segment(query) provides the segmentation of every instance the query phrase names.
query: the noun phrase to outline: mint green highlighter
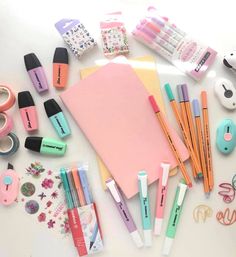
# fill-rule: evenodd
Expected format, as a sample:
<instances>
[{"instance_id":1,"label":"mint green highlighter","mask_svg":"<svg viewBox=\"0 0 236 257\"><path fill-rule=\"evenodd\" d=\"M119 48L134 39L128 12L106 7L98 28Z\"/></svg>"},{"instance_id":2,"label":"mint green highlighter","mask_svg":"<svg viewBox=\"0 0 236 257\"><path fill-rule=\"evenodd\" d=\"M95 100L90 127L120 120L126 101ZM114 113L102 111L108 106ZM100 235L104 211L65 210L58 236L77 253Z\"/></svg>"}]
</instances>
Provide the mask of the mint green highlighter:
<instances>
[{"instance_id":1,"label":"mint green highlighter","mask_svg":"<svg viewBox=\"0 0 236 257\"><path fill-rule=\"evenodd\" d=\"M146 172L147 171L140 171L138 174L138 183L139 187L140 205L141 209L142 223L144 236L145 246L149 247L150 246L152 245L152 231L151 216L149 199L148 192L148 181L147 183L148 176Z\"/></svg>"},{"instance_id":2,"label":"mint green highlighter","mask_svg":"<svg viewBox=\"0 0 236 257\"><path fill-rule=\"evenodd\" d=\"M166 237L164 242L164 246L162 252L163 255L169 255L173 241L175 237L176 232L182 209L184 200L185 199L185 195L187 191L187 185L186 185L184 180L182 179L178 185L176 192L174 201L169 219L166 233Z\"/></svg>"}]
</instances>

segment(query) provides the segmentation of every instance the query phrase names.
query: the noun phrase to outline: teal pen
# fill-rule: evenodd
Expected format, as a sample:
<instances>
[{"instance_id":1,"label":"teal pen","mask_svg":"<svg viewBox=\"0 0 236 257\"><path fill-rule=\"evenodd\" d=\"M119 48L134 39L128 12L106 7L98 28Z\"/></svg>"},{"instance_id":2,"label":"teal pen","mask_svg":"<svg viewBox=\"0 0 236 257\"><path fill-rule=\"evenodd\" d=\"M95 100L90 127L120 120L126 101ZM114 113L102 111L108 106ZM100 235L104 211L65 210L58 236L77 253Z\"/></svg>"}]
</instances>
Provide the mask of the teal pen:
<instances>
[{"instance_id":1,"label":"teal pen","mask_svg":"<svg viewBox=\"0 0 236 257\"><path fill-rule=\"evenodd\" d=\"M67 176L67 172L65 168L61 168L60 170L60 174L62 182L65 192L66 199L67 203L69 209L73 209L74 207L73 199L72 198L69 184Z\"/></svg>"},{"instance_id":2,"label":"teal pen","mask_svg":"<svg viewBox=\"0 0 236 257\"><path fill-rule=\"evenodd\" d=\"M148 181L147 183L148 176L146 172L147 171L140 171L138 174L138 181L139 189L140 203L141 209L142 223L144 236L145 246L151 246L152 244L152 233L151 216L149 199L148 192Z\"/></svg>"},{"instance_id":3,"label":"teal pen","mask_svg":"<svg viewBox=\"0 0 236 257\"><path fill-rule=\"evenodd\" d=\"M165 238L164 245L162 252L163 255L169 255L176 233L177 227L179 221L186 192L188 187L183 179L182 178L176 190L174 201L169 219Z\"/></svg>"}]
</instances>

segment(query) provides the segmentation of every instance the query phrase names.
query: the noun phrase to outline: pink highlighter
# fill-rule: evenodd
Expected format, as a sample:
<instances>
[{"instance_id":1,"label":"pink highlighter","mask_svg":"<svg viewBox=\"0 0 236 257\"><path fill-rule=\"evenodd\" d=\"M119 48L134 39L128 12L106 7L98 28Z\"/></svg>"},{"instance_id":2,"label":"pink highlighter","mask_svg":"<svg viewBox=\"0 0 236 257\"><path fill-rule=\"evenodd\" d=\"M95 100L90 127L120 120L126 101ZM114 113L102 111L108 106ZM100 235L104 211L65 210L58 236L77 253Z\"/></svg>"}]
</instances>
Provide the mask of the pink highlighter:
<instances>
[{"instance_id":1,"label":"pink highlighter","mask_svg":"<svg viewBox=\"0 0 236 257\"><path fill-rule=\"evenodd\" d=\"M164 215L164 210L167 194L167 189L169 174L170 168L170 164L168 163L161 163L161 167L162 167L159 177L159 181L157 193L156 215L155 219L154 234L156 235L160 235L161 233L162 224Z\"/></svg>"},{"instance_id":2,"label":"pink highlighter","mask_svg":"<svg viewBox=\"0 0 236 257\"><path fill-rule=\"evenodd\" d=\"M37 113L33 98L32 97L29 91L23 91L18 93L18 104L22 120L25 130L28 132L36 131L38 128L38 124Z\"/></svg>"}]
</instances>

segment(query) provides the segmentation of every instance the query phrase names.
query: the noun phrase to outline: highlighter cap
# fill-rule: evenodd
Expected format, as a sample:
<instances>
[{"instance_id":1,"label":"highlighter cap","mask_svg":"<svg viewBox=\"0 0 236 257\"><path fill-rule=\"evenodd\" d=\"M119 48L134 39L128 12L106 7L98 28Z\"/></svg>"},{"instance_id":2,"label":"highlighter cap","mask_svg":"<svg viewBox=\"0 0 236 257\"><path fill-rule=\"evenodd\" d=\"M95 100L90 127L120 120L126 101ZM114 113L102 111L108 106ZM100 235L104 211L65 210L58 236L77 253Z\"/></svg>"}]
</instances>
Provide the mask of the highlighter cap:
<instances>
[{"instance_id":1,"label":"highlighter cap","mask_svg":"<svg viewBox=\"0 0 236 257\"><path fill-rule=\"evenodd\" d=\"M40 150L43 138L41 137L27 137L25 141L25 146L24 144L25 148L26 148L33 151L40 152Z\"/></svg>"},{"instance_id":2,"label":"highlighter cap","mask_svg":"<svg viewBox=\"0 0 236 257\"><path fill-rule=\"evenodd\" d=\"M53 63L61 63L68 64L68 52L66 48L61 47L57 47L55 50L53 59Z\"/></svg>"},{"instance_id":3,"label":"highlighter cap","mask_svg":"<svg viewBox=\"0 0 236 257\"><path fill-rule=\"evenodd\" d=\"M34 53L30 53L24 56L24 58L25 66L27 71L31 70L35 68L41 67L42 66L39 60L35 54Z\"/></svg>"},{"instance_id":4,"label":"highlighter cap","mask_svg":"<svg viewBox=\"0 0 236 257\"><path fill-rule=\"evenodd\" d=\"M31 106L35 106L34 100L33 100L32 96L29 91L21 91L23 92L19 92L18 95L18 106L19 108L23 108Z\"/></svg>"},{"instance_id":5,"label":"highlighter cap","mask_svg":"<svg viewBox=\"0 0 236 257\"><path fill-rule=\"evenodd\" d=\"M45 110L48 117L50 117L60 112L62 112L62 110L58 104L54 99L50 99L44 102L44 104Z\"/></svg>"}]
</instances>

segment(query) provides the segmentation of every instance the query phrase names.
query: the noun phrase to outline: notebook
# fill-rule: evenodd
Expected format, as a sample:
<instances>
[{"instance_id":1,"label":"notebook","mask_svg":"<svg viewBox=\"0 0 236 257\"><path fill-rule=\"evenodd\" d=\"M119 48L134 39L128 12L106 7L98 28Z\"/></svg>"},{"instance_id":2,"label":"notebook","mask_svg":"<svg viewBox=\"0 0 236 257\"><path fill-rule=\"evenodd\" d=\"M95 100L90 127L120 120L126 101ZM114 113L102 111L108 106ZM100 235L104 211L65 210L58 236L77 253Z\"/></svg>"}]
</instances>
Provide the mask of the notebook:
<instances>
[{"instance_id":1,"label":"notebook","mask_svg":"<svg viewBox=\"0 0 236 257\"><path fill-rule=\"evenodd\" d=\"M129 59L128 62L132 67L139 78L149 93L155 97L163 113L165 113L164 103L160 86L160 82L157 74L155 58L152 56L144 56L142 57L135 58L133 59ZM103 189L106 190L107 188L105 181L112 176L103 162L99 156L97 154L97 160ZM95 66L86 68L80 70L80 75L81 79L83 79L95 72L100 67L98 66ZM176 175L177 171L177 168L175 168L170 171L170 176Z\"/></svg>"},{"instance_id":2,"label":"notebook","mask_svg":"<svg viewBox=\"0 0 236 257\"><path fill-rule=\"evenodd\" d=\"M136 74L124 57L117 57L114 62L111 62L100 68L94 73L67 90L61 94L61 98L68 109L114 178L127 198L130 198L138 192L137 173L141 170L146 170L149 178L149 183L153 182L159 177L160 163L164 160L170 162L172 168L177 166L175 158L171 151L163 131L150 105L148 98L149 94ZM170 128L172 134L184 161L188 158L188 151L174 130Z\"/></svg>"}]
</instances>

